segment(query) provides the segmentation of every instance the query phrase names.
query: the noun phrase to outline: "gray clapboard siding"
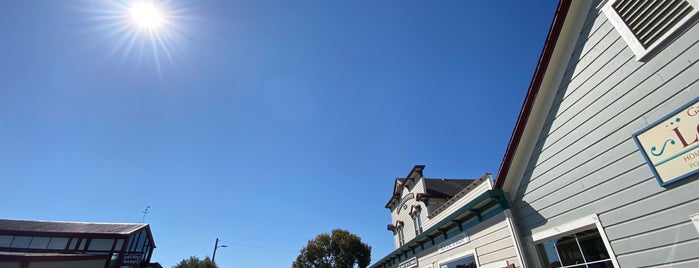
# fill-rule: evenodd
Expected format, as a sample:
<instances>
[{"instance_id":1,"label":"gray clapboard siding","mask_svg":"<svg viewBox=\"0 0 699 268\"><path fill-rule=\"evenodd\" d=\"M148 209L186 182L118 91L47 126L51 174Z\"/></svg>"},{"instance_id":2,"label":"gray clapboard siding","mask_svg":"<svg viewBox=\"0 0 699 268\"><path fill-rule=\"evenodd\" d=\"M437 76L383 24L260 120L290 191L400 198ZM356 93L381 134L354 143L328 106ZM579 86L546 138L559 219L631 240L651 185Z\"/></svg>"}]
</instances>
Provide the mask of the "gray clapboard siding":
<instances>
[{"instance_id":1,"label":"gray clapboard siding","mask_svg":"<svg viewBox=\"0 0 699 268\"><path fill-rule=\"evenodd\" d=\"M595 40L599 40L586 52L580 52L578 58L575 63L571 68L567 70L567 74L569 74L571 82L569 91L563 92L563 99L574 98L576 94L583 94L579 92L576 92L580 85L589 79L593 74L599 70L600 63L597 61L601 55L605 54L610 49L614 43L616 43L618 38L608 38L614 30L610 23L604 23L599 31L594 33L589 37L589 41L595 42Z\"/></svg>"},{"instance_id":2,"label":"gray clapboard siding","mask_svg":"<svg viewBox=\"0 0 699 268\"><path fill-rule=\"evenodd\" d=\"M581 41L576 44L575 51L580 51L580 57L572 58L567 67L566 73L573 73L576 68L578 68L578 64L581 59L586 57L587 54L593 51L603 50L603 47L597 45L600 41L605 40L604 36L606 36L609 32L613 30L613 26L604 19L594 20L599 15L598 12L592 11L587 14L586 23L580 33L588 33L588 34L580 36Z\"/></svg>"},{"instance_id":3,"label":"gray clapboard siding","mask_svg":"<svg viewBox=\"0 0 699 268\"><path fill-rule=\"evenodd\" d=\"M693 260L684 261L680 262L677 262L669 264L664 264L660 267L667 268L695 268L699 267L699 260L695 259Z\"/></svg>"},{"instance_id":4,"label":"gray clapboard siding","mask_svg":"<svg viewBox=\"0 0 699 268\"><path fill-rule=\"evenodd\" d=\"M650 250L628 254L618 255L617 258L621 267L650 267L673 262L678 262L692 260L697 260L697 249L699 249L699 240L695 240L664 247L657 248Z\"/></svg>"},{"instance_id":5,"label":"gray clapboard siding","mask_svg":"<svg viewBox=\"0 0 699 268\"><path fill-rule=\"evenodd\" d=\"M622 73L615 75L621 77L616 80L610 80L605 77L599 77L595 80L613 81L618 83L607 84L609 89L614 90L615 94L625 94L631 91L630 89L634 88L633 84L642 81L658 72L658 67L659 65L657 61L652 64L642 64L634 61L629 63L629 65L643 66L637 73L635 70L637 68L629 68L625 66L619 70L625 70L630 69L634 70L631 76L627 76ZM674 45L675 49L671 46L663 52L668 56L676 56L681 54L678 54L685 51L683 49L696 40L690 39L680 39L677 44ZM568 109L567 107L575 105L567 100L561 104L559 111ZM560 140L546 136L542 136L540 141L548 141L552 143L558 142ZM555 118L556 122L561 121L561 123L568 123L578 127L573 121L572 123L568 120L558 120L561 118L554 116L548 118ZM551 157L551 154L547 155L545 150L539 158L542 161ZM579 115L580 110L577 110L570 115ZM676 62L674 57L665 62ZM673 72L675 67L669 68L670 72ZM697 55L693 54L684 53L680 55ZM695 33L699 29L694 29ZM630 54L630 49L626 51ZM555 131L555 127L550 130ZM692 58L687 58L688 60L692 60ZM606 88L601 86L597 88ZM637 94L639 92L633 92Z\"/></svg>"},{"instance_id":6,"label":"gray clapboard siding","mask_svg":"<svg viewBox=\"0 0 699 268\"><path fill-rule=\"evenodd\" d=\"M632 142L627 140L595 155L587 161L578 162L574 161L566 161L555 169L550 172L551 176L554 177L563 184L572 183L587 177L599 176L599 174L608 174L608 166L618 167L615 163L624 158L630 154L634 154L637 149L636 145ZM560 196L550 196L556 192L533 191L528 194L524 200L530 203L543 198L551 199L555 199ZM635 155L637 160L643 161L642 157ZM602 175L603 178L609 175ZM640 166L644 164L637 164ZM643 162L635 161L639 163Z\"/></svg>"},{"instance_id":7,"label":"gray clapboard siding","mask_svg":"<svg viewBox=\"0 0 699 268\"><path fill-rule=\"evenodd\" d=\"M676 97L671 90L655 90L652 95L658 95L664 97L653 99L645 97L637 102L638 106L630 108L623 112L629 112L632 114L642 114L641 110L653 107L653 103L656 103ZM615 133L601 140L602 141L607 141L617 135L617 139L630 141L630 133L637 129L641 129L645 123L640 120L636 120L616 131L603 131L603 133ZM560 188L567 186L570 183L564 182L559 182L558 177L553 177L557 179L552 181L544 186L537 189L543 193L549 193L557 191ZM677 79L673 80L667 81L665 85L671 88L682 88L678 86L684 83L684 79ZM682 73L686 77L694 78L696 73L699 73L699 66L691 65L697 70L688 69L690 70ZM578 209L577 213L569 214L565 220L572 220L584 214L581 213L588 211ZM651 179L651 183L646 185L656 191L656 193L663 190ZM564 202L557 202L558 210L565 211L571 210L570 206L561 206ZM697 96L699 88L695 88L694 91L686 91L686 94ZM645 163L644 162L638 153L636 156L636 165ZM571 201L569 202L585 204L593 200L579 200L577 201ZM539 206L535 202L527 205L530 206L535 210L539 209ZM545 214L544 211L538 211L544 218L548 218L549 215ZM535 225L541 222L541 220L540 220L529 223ZM615 127L615 124L605 124L609 127ZM608 179L604 175L597 179ZM525 201L528 199L526 195L521 198ZM651 177L649 168L646 174ZM522 225L528 222L522 221ZM585 161L583 157L580 161ZM636 193L631 193L631 195L636 195ZM536 226L528 226L532 228ZM522 206L518 204L517 207ZM687 100L692 98L686 98ZM628 198L634 198L632 196ZM594 152L595 150L590 150ZM585 174L577 174L581 175ZM561 200L553 200L557 201Z\"/></svg>"},{"instance_id":8,"label":"gray clapboard siding","mask_svg":"<svg viewBox=\"0 0 699 268\"><path fill-rule=\"evenodd\" d=\"M680 191L661 191L654 195L646 197L640 200L641 202L634 202L627 205L600 215L600 219L609 228L614 230L615 225L620 228L629 228L622 225L633 225L635 229L646 224L635 221L641 219L646 222L652 222L658 226L670 225L682 221L688 221L690 217L672 217L669 215L690 215L696 213L699 208L699 194L699 181L693 181L683 186L686 190ZM632 211L637 213L628 213L628 211ZM635 232L632 229L625 230ZM676 212L686 212L679 214ZM618 234L613 231L612 234ZM614 240L614 237L609 238Z\"/></svg>"},{"instance_id":9,"label":"gray clapboard siding","mask_svg":"<svg viewBox=\"0 0 699 268\"><path fill-rule=\"evenodd\" d=\"M584 125L576 128L575 136L566 136L565 143L572 144L562 148L553 147L541 152L542 156L555 148L556 158L551 161L540 163L532 172L532 180L525 186L531 189L530 192L551 181L544 179L537 183L536 178L544 176L550 170L556 165L560 165L562 160L569 159L571 154L578 155L582 151L572 149L573 144L583 144L584 146L577 145L583 151L587 151L586 155L578 156L582 160L591 158L590 154L594 154L595 150L589 151L587 145L595 145L603 141L602 137L608 140L607 133L624 134L617 141L630 139L630 135L640 128L636 127L625 131L620 131L617 127L626 123L629 119L643 114L647 109L656 105L660 99L667 99L674 91L662 90L657 94L653 95L661 86L683 88L696 77L697 70L693 63L696 59L682 60L672 61L655 73L661 75L653 75L639 83L637 81L626 87L632 87L620 99L608 105L600 112L592 116L597 118L593 121L586 118L587 113L581 112ZM660 77L671 77L666 70L683 70L688 64L691 68L680 73L679 78L668 81ZM688 58L692 54L695 58L699 53L699 46L694 45L684 53L679 55ZM603 134L600 135L590 135L591 131ZM627 88L620 85L615 88ZM645 98L650 93L651 97Z\"/></svg>"},{"instance_id":10,"label":"gray clapboard siding","mask_svg":"<svg viewBox=\"0 0 699 268\"><path fill-rule=\"evenodd\" d=\"M601 105L598 101L611 91L612 87L604 87L606 81L612 84L625 77L623 74L618 74L630 69L628 65L633 59L633 55L626 47L626 45L622 39L618 39L607 51L612 60L606 62L596 70L598 71L580 86L586 86L585 90L580 90L578 94L569 98L562 100L562 104L571 104L565 106L566 108L561 110L551 125L551 130L543 148L545 150L556 144L562 137L571 133L569 121L579 118L578 114L585 110L592 111L589 106L594 104Z\"/></svg>"},{"instance_id":11,"label":"gray clapboard siding","mask_svg":"<svg viewBox=\"0 0 699 268\"><path fill-rule=\"evenodd\" d=\"M584 210L591 212L583 215L588 215L593 213L602 209L612 209L604 203L598 203L591 205L595 201L603 199L604 197L613 195L618 193L617 185L633 185L639 183L638 178L647 178L647 168L640 165L630 171L625 169L630 168L629 162L633 163L637 161L633 154L606 167L591 175L581 177L552 192L550 197L545 198L529 203L533 210L531 214L527 215L522 215L520 222L535 225L541 223L542 218L550 220L572 210L576 210L580 213ZM580 200L591 200L588 202L580 202ZM638 177L632 177L628 175L629 173Z\"/></svg>"},{"instance_id":12,"label":"gray clapboard siding","mask_svg":"<svg viewBox=\"0 0 699 268\"><path fill-rule=\"evenodd\" d=\"M653 241L658 245L663 246L675 244L697 239L697 231L693 224L686 221L670 226L663 226L662 228L650 231L639 232L640 234L617 240L611 242L616 254L625 254L643 251L647 250L647 243L643 241ZM610 229L605 229L609 237L612 236ZM656 228L653 226L649 228Z\"/></svg>"},{"instance_id":13,"label":"gray clapboard siding","mask_svg":"<svg viewBox=\"0 0 699 268\"><path fill-rule=\"evenodd\" d=\"M614 39L613 38L603 39L610 42L600 42L599 46L603 48L599 54L590 53L585 57L580 60L579 64L590 64L578 74L574 74L568 85L562 100L564 102L574 102L588 95L589 95L588 86L588 82L594 82L596 77L598 77L600 73L603 75L609 75L609 69L614 70L616 68L606 67L611 62L619 60L618 54L624 51L626 47L624 42L619 36ZM556 129L559 120L555 120L553 123L553 129ZM610 31L610 36L613 35L613 31Z\"/></svg>"}]
</instances>

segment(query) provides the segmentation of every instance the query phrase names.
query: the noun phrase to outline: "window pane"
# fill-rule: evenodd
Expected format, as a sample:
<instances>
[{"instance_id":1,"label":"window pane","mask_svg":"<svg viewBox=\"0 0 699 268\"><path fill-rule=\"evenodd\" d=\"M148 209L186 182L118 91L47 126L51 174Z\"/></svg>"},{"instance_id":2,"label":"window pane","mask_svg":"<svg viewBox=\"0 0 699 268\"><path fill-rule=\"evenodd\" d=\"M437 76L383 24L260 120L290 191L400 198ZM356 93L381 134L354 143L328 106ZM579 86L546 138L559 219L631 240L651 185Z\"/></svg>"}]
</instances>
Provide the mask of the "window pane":
<instances>
[{"instance_id":1,"label":"window pane","mask_svg":"<svg viewBox=\"0 0 699 268\"><path fill-rule=\"evenodd\" d=\"M50 240L50 237L33 237L33 238L29 246L29 248L36 249L46 249Z\"/></svg>"},{"instance_id":2,"label":"window pane","mask_svg":"<svg viewBox=\"0 0 699 268\"><path fill-rule=\"evenodd\" d=\"M0 235L0 247L10 247L14 236L12 236Z\"/></svg>"},{"instance_id":3,"label":"window pane","mask_svg":"<svg viewBox=\"0 0 699 268\"><path fill-rule=\"evenodd\" d=\"M125 240L121 239L118 239L120 240L117 240L115 247L115 251L120 251L123 245L123 241Z\"/></svg>"},{"instance_id":4,"label":"window pane","mask_svg":"<svg viewBox=\"0 0 699 268\"><path fill-rule=\"evenodd\" d=\"M440 268L476 268L475 258L473 255L469 255L459 259L440 264Z\"/></svg>"},{"instance_id":5,"label":"window pane","mask_svg":"<svg viewBox=\"0 0 699 268\"><path fill-rule=\"evenodd\" d=\"M562 267L571 268L584 267L591 268L602 268L613 267L609 253L607 252L602 239L597 229L593 229L585 231L544 242L536 245L539 258L544 267ZM560 259L561 263L556 259Z\"/></svg>"},{"instance_id":6,"label":"window pane","mask_svg":"<svg viewBox=\"0 0 699 268\"><path fill-rule=\"evenodd\" d=\"M87 240L86 238L82 238L80 244L79 248L77 249L81 251L85 249L86 242Z\"/></svg>"},{"instance_id":7,"label":"window pane","mask_svg":"<svg viewBox=\"0 0 699 268\"><path fill-rule=\"evenodd\" d=\"M114 239L91 239L90 244L88 250L108 251L112 249L112 246L114 242Z\"/></svg>"},{"instance_id":8,"label":"window pane","mask_svg":"<svg viewBox=\"0 0 699 268\"><path fill-rule=\"evenodd\" d=\"M589 262L601 260L605 260L610 258L607 253L606 249L601 238L599 234L596 230L590 230L576 234L578 238L581 248L587 262Z\"/></svg>"},{"instance_id":9,"label":"window pane","mask_svg":"<svg viewBox=\"0 0 699 268\"><path fill-rule=\"evenodd\" d=\"M13 242L12 243L11 247L16 248L28 248L29 245L31 241L31 237L25 236L16 236Z\"/></svg>"},{"instance_id":10,"label":"window pane","mask_svg":"<svg viewBox=\"0 0 699 268\"><path fill-rule=\"evenodd\" d=\"M561 267L560 261L554 245L554 240L551 240L537 245L537 249L541 263L543 263L545 267L554 268Z\"/></svg>"},{"instance_id":11,"label":"window pane","mask_svg":"<svg viewBox=\"0 0 699 268\"><path fill-rule=\"evenodd\" d=\"M586 267L591 268L612 268L614 267L611 261L611 260L608 261L591 264L590 264Z\"/></svg>"},{"instance_id":12,"label":"window pane","mask_svg":"<svg viewBox=\"0 0 699 268\"><path fill-rule=\"evenodd\" d=\"M63 238L53 237L55 238L51 238L51 240L48 245L48 249L56 249L61 250L65 249L66 246L68 241L68 238Z\"/></svg>"},{"instance_id":13,"label":"window pane","mask_svg":"<svg viewBox=\"0 0 699 268\"><path fill-rule=\"evenodd\" d=\"M556 245L557 250L563 266L565 266L584 263L580 249L578 246L574 235L569 235L571 236L566 236L561 238L557 240Z\"/></svg>"},{"instance_id":14,"label":"window pane","mask_svg":"<svg viewBox=\"0 0 699 268\"><path fill-rule=\"evenodd\" d=\"M135 250L137 252L141 252L146 239L147 239L147 235L145 231L146 230L142 230L139 238L137 246Z\"/></svg>"},{"instance_id":15,"label":"window pane","mask_svg":"<svg viewBox=\"0 0 699 268\"><path fill-rule=\"evenodd\" d=\"M78 240L77 238L72 238L70 244L68 248L70 250L74 250L77 244Z\"/></svg>"}]
</instances>

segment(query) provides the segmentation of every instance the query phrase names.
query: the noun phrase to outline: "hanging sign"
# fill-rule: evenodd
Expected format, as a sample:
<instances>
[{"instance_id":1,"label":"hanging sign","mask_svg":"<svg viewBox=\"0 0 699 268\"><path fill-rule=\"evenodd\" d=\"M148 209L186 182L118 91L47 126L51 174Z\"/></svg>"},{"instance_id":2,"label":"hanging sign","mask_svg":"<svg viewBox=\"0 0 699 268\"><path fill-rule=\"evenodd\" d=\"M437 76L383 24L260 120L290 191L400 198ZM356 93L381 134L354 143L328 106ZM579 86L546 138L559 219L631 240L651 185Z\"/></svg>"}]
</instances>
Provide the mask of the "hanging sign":
<instances>
[{"instance_id":1,"label":"hanging sign","mask_svg":"<svg viewBox=\"0 0 699 268\"><path fill-rule=\"evenodd\" d=\"M645 159L661 186L664 186L688 177L693 174L699 172L699 97L669 115L643 129L633 135L634 139Z\"/></svg>"}]
</instances>

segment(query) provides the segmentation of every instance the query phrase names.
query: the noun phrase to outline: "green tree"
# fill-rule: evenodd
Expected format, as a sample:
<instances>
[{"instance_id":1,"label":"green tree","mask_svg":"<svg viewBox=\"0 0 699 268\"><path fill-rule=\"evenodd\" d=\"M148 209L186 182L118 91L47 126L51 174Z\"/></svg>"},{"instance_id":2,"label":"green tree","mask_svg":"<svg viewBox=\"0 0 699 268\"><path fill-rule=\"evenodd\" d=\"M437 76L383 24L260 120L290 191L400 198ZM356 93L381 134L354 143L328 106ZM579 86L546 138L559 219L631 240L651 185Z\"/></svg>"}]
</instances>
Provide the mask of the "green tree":
<instances>
[{"instance_id":1,"label":"green tree","mask_svg":"<svg viewBox=\"0 0 699 268\"><path fill-rule=\"evenodd\" d=\"M176 265L172 267L174 268L218 268L218 266L208 257L202 260L195 256L192 256L188 259L184 259L179 263Z\"/></svg>"},{"instance_id":2,"label":"green tree","mask_svg":"<svg viewBox=\"0 0 699 268\"><path fill-rule=\"evenodd\" d=\"M371 256L371 246L361 241L361 238L345 230L335 229L329 234L326 233L320 234L314 239L308 241L307 245L300 250L300 254L292 264L292 268L349 268L357 266L361 268L365 268L370 264Z\"/></svg>"}]
</instances>

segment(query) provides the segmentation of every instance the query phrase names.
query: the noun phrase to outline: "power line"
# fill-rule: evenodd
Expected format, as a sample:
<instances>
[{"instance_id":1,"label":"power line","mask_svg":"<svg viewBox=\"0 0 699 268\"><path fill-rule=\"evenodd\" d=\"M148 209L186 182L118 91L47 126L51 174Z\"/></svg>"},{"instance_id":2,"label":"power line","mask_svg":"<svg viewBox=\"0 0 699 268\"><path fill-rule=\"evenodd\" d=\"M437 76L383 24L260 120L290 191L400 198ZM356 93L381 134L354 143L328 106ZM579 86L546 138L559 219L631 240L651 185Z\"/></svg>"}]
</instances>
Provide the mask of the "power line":
<instances>
[{"instance_id":1,"label":"power line","mask_svg":"<svg viewBox=\"0 0 699 268\"><path fill-rule=\"evenodd\" d=\"M246 244L235 242L220 239L218 240L226 243L230 245L230 244L247 247L254 248L269 250L281 252L292 253L294 253L295 254L299 252L294 251L279 249L272 248L254 245Z\"/></svg>"}]
</instances>

